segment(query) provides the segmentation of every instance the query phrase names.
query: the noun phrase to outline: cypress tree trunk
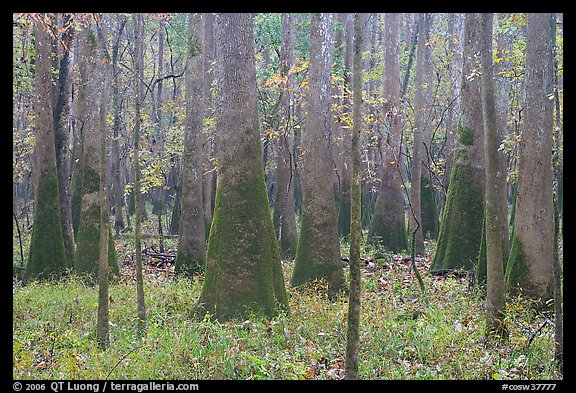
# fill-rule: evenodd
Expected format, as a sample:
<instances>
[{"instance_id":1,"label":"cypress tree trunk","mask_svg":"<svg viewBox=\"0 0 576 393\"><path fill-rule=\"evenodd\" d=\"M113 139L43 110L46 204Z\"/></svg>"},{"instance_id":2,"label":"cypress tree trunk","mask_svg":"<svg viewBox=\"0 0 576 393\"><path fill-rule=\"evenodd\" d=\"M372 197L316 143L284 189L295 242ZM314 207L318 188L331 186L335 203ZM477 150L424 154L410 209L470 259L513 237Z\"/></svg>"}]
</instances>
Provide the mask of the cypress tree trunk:
<instances>
[{"instance_id":1,"label":"cypress tree trunk","mask_svg":"<svg viewBox=\"0 0 576 393\"><path fill-rule=\"evenodd\" d=\"M294 268L291 280L292 285L296 286L311 282L317 279L322 279L328 282L329 294L332 295L344 287L343 269L340 259L340 247L337 222L338 218L334 196L333 166L331 152L331 126L332 122L330 109L331 101L332 31L332 14L311 14L311 22L309 82L307 96L307 114L302 146L302 173L303 193L301 225Z\"/></svg>"},{"instance_id":2,"label":"cypress tree trunk","mask_svg":"<svg viewBox=\"0 0 576 393\"><path fill-rule=\"evenodd\" d=\"M36 99L35 108L35 134L36 142L34 151L36 178L34 218L28 260L25 272L24 280L56 278L62 275L67 267L67 260L62 227L56 158L53 123L51 69L51 46L50 37L45 27L39 20L34 20L34 27L36 57L35 66L35 82L34 91Z\"/></svg>"},{"instance_id":3,"label":"cypress tree trunk","mask_svg":"<svg viewBox=\"0 0 576 393\"><path fill-rule=\"evenodd\" d=\"M553 196L552 151L553 101L549 99L553 96L553 16L548 13L529 13L527 18L526 57L526 95L524 127L520 144L520 158L514 227L510 253L506 269L506 283L511 293L521 289L524 295L544 303L553 297L553 265L550 260L553 253L553 209L552 202Z\"/></svg>"},{"instance_id":4,"label":"cypress tree trunk","mask_svg":"<svg viewBox=\"0 0 576 393\"><path fill-rule=\"evenodd\" d=\"M190 274L198 273L204 269L206 255L205 246L205 228L202 193L202 151L204 104L203 99L198 99L203 93L204 62L203 58L204 22L202 14L188 14L188 60L186 78L186 110L184 152L182 164L182 185L180 226L178 246L175 267L177 273Z\"/></svg>"},{"instance_id":5,"label":"cypress tree trunk","mask_svg":"<svg viewBox=\"0 0 576 393\"><path fill-rule=\"evenodd\" d=\"M463 79L461 93L461 113L458 127L457 144L448 192L442 218L436 252L430 271L434 274L444 274L450 272L469 271L474 269L480 247L482 232L484 204L484 139L481 101L480 78L473 76L473 69L477 67L475 53L479 53L479 18L477 14L465 14Z\"/></svg>"},{"instance_id":6,"label":"cypress tree trunk","mask_svg":"<svg viewBox=\"0 0 576 393\"><path fill-rule=\"evenodd\" d=\"M75 273L82 275L87 275L90 280L95 280L98 272L100 239L100 213L103 197L100 192L100 182L105 180L100 177L100 147L101 141L100 108L102 101L102 95L108 94L105 89L104 58L99 47L93 26L88 26L81 34L79 41L81 46L81 55L86 63L85 75L81 75L83 99L80 100L79 114L83 122L83 145L84 149L82 173L81 202L80 218L77 239L77 244L74 265ZM113 273L119 276L119 268L112 236L109 236L109 255L108 262Z\"/></svg>"},{"instance_id":7,"label":"cypress tree trunk","mask_svg":"<svg viewBox=\"0 0 576 393\"><path fill-rule=\"evenodd\" d=\"M494 88L493 83L492 56L492 40L493 14L484 12L481 16L481 72L483 117L485 140L486 185L485 190L486 201L485 208L485 228L487 271L486 311L487 336L489 340L504 341L507 336L507 331L504 316L506 310L504 284L504 267L505 253L502 233L507 217L502 209L501 201L505 199L505 189L499 180L506 177L506 172L502 171L501 162L498 158L498 153L499 140L497 128L497 119Z\"/></svg>"},{"instance_id":8,"label":"cypress tree trunk","mask_svg":"<svg viewBox=\"0 0 576 393\"><path fill-rule=\"evenodd\" d=\"M350 253L350 290L349 299L345 374L345 378L351 380L359 379L358 359L360 340L361 287L362 283L360 266L361 240L361 167L360 137L362 124L362 67L361 58L362 40L363 14L357 13L354 17L354 52L353 75L353 126L351 155L352 159L351 177L352 183L350 194L351 198Z\"/></svg>"},{"instance_id":9,"label":"cypress tree trunk","mask_svg":"<svg viewBox=\"0 0 576 393\"><path fill-rule=\"evenodd\" d=\"M218 157L218 180L213 221L209 237L204 284L198 306L193 312L200 317L207 313L221 320L236 318L245 318L255 313L269 317L277 315L279 309L289 309L285 288L279 251L270 214L265 181L258 119L252 21L251 14L219 14L216 19L217 58L220 76L217 127L219 152Z\"/></svg>"},{"instance_id":10,"label":"cypress tree trunk","mask_svg":"<svg viewBox=\"0 0 576 393\"><path fill-rule=\"evenodd\" d=\"M400 114L400 73L399 54L400 14L394 13L386 13L384 22L386 46L386 54L384 62L384 92L388 95L383 111L389 118L389 133L387 139L380 142L383 150L383 155L380 178L381 182L368 235L369 241L374 244L379 244L389 250L395 252L408 249L408 245L405 226L404 201L402 190L402 180L399 168L400 156L401 119Z\"/></svg>"}]
</instances>

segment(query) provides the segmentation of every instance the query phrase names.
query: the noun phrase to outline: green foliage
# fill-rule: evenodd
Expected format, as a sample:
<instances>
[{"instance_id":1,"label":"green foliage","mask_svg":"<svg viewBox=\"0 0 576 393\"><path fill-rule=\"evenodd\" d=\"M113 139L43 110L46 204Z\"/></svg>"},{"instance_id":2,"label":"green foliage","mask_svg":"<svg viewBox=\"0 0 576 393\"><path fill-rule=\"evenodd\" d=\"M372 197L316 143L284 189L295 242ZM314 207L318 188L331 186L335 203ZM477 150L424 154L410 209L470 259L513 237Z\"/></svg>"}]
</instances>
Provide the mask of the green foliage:
<instances>
[{"instance_id":1,"label":"green foliage","mask_svg":"<svg viewBox=\"0 0 576 393\"><path fill-rule=\"evenodd\" d=\"M111 347L103 353L95 346L97 288L85 286L80 280L72 276L57 282L14 285L13 316L13 379L212 379L342 379L344 364L347 300L345 295L330 302L324 292L313 286L304 291L288 287L291 315L280 314L270 319L251 316L247 319L222 323L208 319L188 320L187 313L201 292L202 276L188 279L148 273L145 280L147 298L148 326L145 336L138 341L134 311L135 298L134 283L128 274L110 286L110 321ZM392 264L364 266L362 274L367 280L362 292L362 343L360 347L360 378L381 380L444 379L484 380L497 379L518 380L561 379L553 364L554 338L552 329L545 327L539 330L545 318L537 313L521 298L510 298L507 303L507 317L510 322L510 342L501 348L487 348L483 340L484 318L483 299L468 291L466 280L453 277L422 277L434 294L427 309L421 310L413 300L418 298L418 286L409 266L395 257ZM291 276L292 262L284 261L284 276ZM416 260L418 264L426 263L424 258Z\"/></svg>"}]
</instances>

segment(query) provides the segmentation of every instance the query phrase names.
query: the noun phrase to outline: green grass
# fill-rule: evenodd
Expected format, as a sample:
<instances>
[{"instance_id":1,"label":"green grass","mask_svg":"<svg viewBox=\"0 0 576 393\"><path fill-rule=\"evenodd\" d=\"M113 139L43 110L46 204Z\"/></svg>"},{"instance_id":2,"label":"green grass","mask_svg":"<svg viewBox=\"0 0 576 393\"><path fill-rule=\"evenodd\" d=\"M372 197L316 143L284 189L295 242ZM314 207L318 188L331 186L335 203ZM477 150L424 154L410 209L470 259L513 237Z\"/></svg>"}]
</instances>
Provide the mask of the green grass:
<instances>
[{"instance_id":1,"label":"green grass","mask_svg":"<svg viewBox=\"0 0 576 393\"><path fill-rule=\"evenodd\" d=\"M201 294L202 276L189 279L174 278L173 267L162 270L144 262L147 329L142 338L136 332L136 289L130 248L124 245L130 241L130 234L124 234L117 241L120 263L124 262L121 278L110 285L110 348L105 351L98 350L96 344L97 287L86 286L78 277L70 276L58 282L35 282L23 287L15 277L13 287L13 379L338 379L343 377L348 309L346 294L334 301L329 301L320 283L298 291L288 284L294 262L283 262L291 313L268 321L258 317L222 323L208 319L191 321L187 315ZM432 255L417 259L417 265L423 277L429 304L424 303L410 263L402 260L406 256L383 252L384 257L363 265L363 282L359 365L361 379L407 380L412 379L563 379L554 367L553 329L545 323L544 315L535 313L527 302L520 297L507 300L510 341L497 348L487 346L484 339L484 303L481 296L471 290L466 278L448 277L438 278L427 274ZM435 244L427 244L429 253ZM348 252L344 243L343 254ZM174 241L169 248L175 250Z\"/></svg>"}]
</instances>

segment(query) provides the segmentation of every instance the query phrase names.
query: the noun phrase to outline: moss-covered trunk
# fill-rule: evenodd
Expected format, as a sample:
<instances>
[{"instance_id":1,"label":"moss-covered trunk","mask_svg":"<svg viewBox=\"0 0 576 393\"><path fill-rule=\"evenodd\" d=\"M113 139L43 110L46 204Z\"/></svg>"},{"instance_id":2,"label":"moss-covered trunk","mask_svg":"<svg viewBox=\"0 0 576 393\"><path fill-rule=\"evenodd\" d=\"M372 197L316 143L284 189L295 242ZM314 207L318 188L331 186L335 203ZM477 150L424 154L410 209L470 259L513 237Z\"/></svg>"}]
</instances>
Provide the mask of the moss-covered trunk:
<instances>
[{"instance_id":1,"label":"moss-covered trunk","mask_svg":"<svg viewBox=\"0 0 576 393\"><path fill-rule=\"evenodd\" d=\"M252 22L250 14L220 14L217 19L216 38L219 48L217 61L221 78L217 122L219 152L218 173L214 215L208 243L205 278L199 304L195 312L201 316L208 313L220 320L249 317L254 314L274 317L280 309L289 309L283 278L279 248L274 233L265 182L258 120Z\"/></svg>"},{"instance_id":2,"label":"moss-covered trunk","mask_svg":"<svg viewBox=\"0 0 576 393\"><path fill-rule=\"evenodd\" d=\"M333 294L343 288L344 282L343 270L340 258L340 247L337 224L338 216L334 195L334 171L332 161L330 138L332 121L330 108L331 98L332 22L332 14L311 14L310 56L309 85L307 98L308 108L302 150L302 206L301 225L295 262L291 283L296 286L320 279L328 281L329 293Z\"/></svg>"},{"instance_id":3,"label":"moss-covered trunk","mask_svg":"<svg viewBox=\"0 0 576 393\"><path fill-rule=\"evenodd\" d=\"M480 82L480 78L466 79L462 82L461 95L461 114L458 127L457 143L448 191L442 217L435 256L430 271L434 274L443 274L456 271L474 271L478 256L482 234L484 203L484 138ZM463 75L469 75L477 65L474 54L478 52L479 34L479 17L475 14L465 14Z\"/></svg>"},{"instance_id":4,"label":"moss-covered trunk","mask_svg":"<svg viewBox=\"0 0 576 393\"><path fill-rule=\"evenodd\" d=\"M553 246L553 188L552 157L553 101L549 99L553 96L553 14L541 14L528 14L527 21L526 72L526 114L520 147L520 159L513 234L510 253L506 269L506 282L510 291L515 292L520 290L526 296L545 302L553 297L553 266L552 262Z\"/></svg>"},{"instance_id":5,"label":"moss-covered trunk","mask_svg":"<svg viewBox=\"0 0 576 393\"><path fill-rule=\"evenodd\" d=\"M86 67L80 78L84 82L79 93L79 115L83 122L84 150L82 176L80 217L77 238L77 244L74 262L74 271L80 275L87 275L91 280L95 280L98 271L100 234L100 214L102 202L102 196L100 192L100 184L102 180L100 174L100 150L101 138L100 108L102 100L102 95L107 93L105 89L105 78L103 70L104 65L95 34L90 26L80 34L81 55L86 59ZM108 250L109 256L108 262L114 274L119 275L118 261L113 242L113 237L110 232L110 237Z\"/></svg>"},{"instance_id":6,"label":"moss-covered trunk","mask_svg":"<svg viewBox=\"0 0 576 393\"><path fill-rule=\"evenodd\" d=\"M25 281L36 279L56 278L62 275L67 267L67 258L62 227L54 137L52 104L51 63L51 57L50 38L41 22L36 21L34 30L36 55L35 72L35 85L34 90L36 98L35 112L35 135L36 141L34 153L35 159L36 182L34 218L28 260L25 272Z\"/></svg>"}]
</instances>

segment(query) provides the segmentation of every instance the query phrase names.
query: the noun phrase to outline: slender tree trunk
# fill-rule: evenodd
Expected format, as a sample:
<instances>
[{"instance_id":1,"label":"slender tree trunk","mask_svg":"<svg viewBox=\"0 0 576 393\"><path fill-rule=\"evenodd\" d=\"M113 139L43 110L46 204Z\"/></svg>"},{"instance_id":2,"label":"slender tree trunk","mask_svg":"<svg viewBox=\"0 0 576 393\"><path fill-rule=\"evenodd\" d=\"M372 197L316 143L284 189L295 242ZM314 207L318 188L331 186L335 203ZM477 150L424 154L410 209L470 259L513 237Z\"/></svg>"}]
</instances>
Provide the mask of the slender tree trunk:
<instances>
[{"instance_id":1,"label":"slender tree trunk","mask_svg":"<svg viewBox=\"0 0 576 393\"><path fill-rule=\"evenodd\" d=\"M136 283L137 287L137 322L140 333L143 333L146 325L146 312L144 292L144 284L142 270L141 226L142 216L141 186L140 161L140 139L141 117L142 92L143 60L144 55L143 50L144 21L142 14L136 12L133 16L134 31L135 77L136 94L134 98L135 102L134 150L133 158L134 186L133 192L135 200L134 236L135 248Z\"/></svg>"},{"instance_id":2,"label":"slender tree trunk","mask_svg":"<svg viewBox=\"0 0 576 393\"><path fill-rule=\"evenodd\" d=\"M537 306L544 306L553 296L553 264L550 259L553 254L553 200L552 145L553 113L553 74L553 16L548 13L529 13L527 18L526 57L526 96L524 126L520 143L520 160L516 201L516 210L510 254L506 269L506 282L511 293L522 289L522 294L535 300Z\"/></svg>"},{"instance_id":3,"label":"slender tree trunk","mask_svg":"<svg viewBox=\"0 0 576 393\"><path fill-rule=\"evenodd\" d=\"M214 24L215 18L213 13L206 13L204 18L205 22L204 45L204 84L203 95L205 111L205 116L214 113L212 93L212 83L214 79ZM209 233L213 215L214 203L213 183L215 183L216 173L212 160L214 153L214 139L212 135L203 142L203 177L204 209L206 234L206 238Z\"/></svg>"},{"instance_id":4,"label":"slender tree trunk","mask_svg":"<svg viewBox=\"0 0 576 393\"><path fill-rule=\"evenodd\" d=\"M498 151L499 141L497 126L497 118L493 80L492 57L492 39L493 13L482 13L481 18L481 72L483 117L485 140L484 148L486 169L485 203L485 229L487 265L486 323L487 327L486 334L490 340L502 341L506 339L507 333L504 316L506 310L504 284L504 266L505 254L502 231L507 218L503 211L501 202L505 197L506 188L498 180L507 175L502 169Z\"/></svg>"},{"instance_id":5,"label":"slender tree trunk","mask_svg":"<svg viewBox=\"0 0 576 393\"><path fill-rule=\"evenodd\" d=\"M361 52L363 40L362 31L364 15L358 12L354 17L354 51L353 74L353 124L351 157L352 157L351 213L350 238L350 287L348 317L345 378L351 380L359 379L358 360L360 341L361 284L362 285L360 268L361 236L361 164L360 138L362 125L362 71Z\"/></svg>"},{"instance_id":6,"label":"slender tree trunk","mask_svg":"<svg viewBox=\"0 0 576 393\"><path fill-rule=\"evenodd\" d=\"M114 228L116 232L125 228L123 216L123 196L124 192L121 180L121 172L120 145L119 141L121 128L121 108L120 85L118 63L118 54L122 32L127 20L125 16L118 16L119 27L119 31L116 37L112 51L112 96L113 118L113 126L112 124L113 133L111 141L112 163L112 173L113 177L112 182L113 191L115 220L114 221Z\"/></svg>"},{"instance_id":7,"label":"slender tree trunk","mask_svg":"<svg viewBox=\"0 0 576 393\"><path fill-rule=\"evenodd\" d=\"M108 66L102 66L102 72L104 81L103 92L101 96L99 119L100 143L100 195L101 199L100 214L100 231L99 248L98 281L99 292L98 301L97 334L97 341L100 349L107 349L110 343L109 328L109 263L110 225L108 195L107 166L108 168L107 151L107 143L108 139L107 124L107 104L110 79L107 73ZM104 18L100 21L104 22Z\"/></svg>"},{"instance_id":8,"label":"slender tree trunk","mask_svg":"<svg viewBox=\"0 0 576 393\"><path fill-rule=\"evenodd\" d=\"M288 310L288 302L285 289L279 250L270 213L265 181L258 119L254 41L251 15L246 13L223 14L216 16L216 39L219 78L217 129L218 139L218 180L213 221L208 242L205 278L199 304L193 313L202 318L208 313L221 321L232 318L245 318L253 314L274 317L281 309Z\"/></svg>"},{"instance_id":9,"label":"slender tree trunk","mask_svg":"<svg viewBox=\"0 0 576 393\"><path fill-rule=\"evenodd\" d=\"M332 14L312 14L311 19L309 84L307 98L307 116L302 146L303 196L301 225L295 262L291 283L296 286L311 282L317 279L327 280L330 296L334 294L344 287L344 278L340 255L340 247L337 222L338 218L334 196L333 164L331 150L331 127L332 123L330 107L331 103L332 25Z\"/></svg>"},{"instance_id":10,"label":"slender tree trunk","mask_svg":"<svg viewBox=\"0 0 576 393\"><path fill-rule=\"evenodd\" d=\"M204 105L204 100L198 98L203 96L204 60L203 62L204 23L203 14L188 14L188 60L186 78L186 110L184 152L182 164L182 183L180 229L179 233L178 250L176 258L176 272L189 275L201 272L204 268L206 256L205 243L205 227L202 195L202 152Z\"/></svg>"}]
</instances>

